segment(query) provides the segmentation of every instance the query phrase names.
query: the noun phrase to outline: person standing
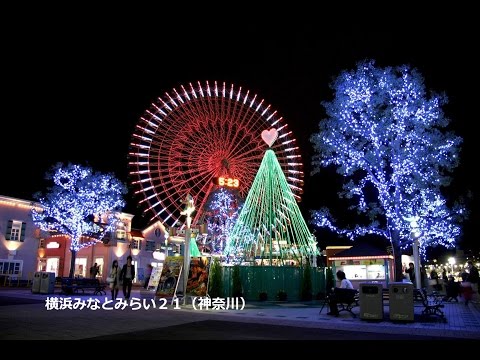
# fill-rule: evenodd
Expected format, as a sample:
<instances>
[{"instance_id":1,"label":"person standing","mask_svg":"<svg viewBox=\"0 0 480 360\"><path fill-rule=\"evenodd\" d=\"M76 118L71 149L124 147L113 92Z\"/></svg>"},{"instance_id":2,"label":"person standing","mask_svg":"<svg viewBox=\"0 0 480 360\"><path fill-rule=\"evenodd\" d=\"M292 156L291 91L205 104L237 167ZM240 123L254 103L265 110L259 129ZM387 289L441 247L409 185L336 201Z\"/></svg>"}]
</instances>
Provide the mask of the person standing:
<instances>
[{"instance_id":1,"label":"person standing","mask_svg":"<svg viewBox=\"0 0 480 360\"><path fill-rule=\"evenodd\" d=\"M113 260L112 265L108 278L109 278L112 300L115 301L118 295L119 290L120 278L120 270L118 264L118 260Z\"/></svg>"},{"instance_id":2,"label":"person standing","mask_svg":"<svg viewBox=\"0 0 480 360\"><path fill-rule=\"evenodd\" d=\"M476 298L480 292L479 291L479 273L478 268L474 265L472 260L468 260L467 262L468 276L468 280L471 284L475 299Z\"/></svg>"},{"instance_id":3,"label":"person standing","mask_svg":"<svg viewBox=\"0 0 480 360\"><path fill-rule=\"evenodd\" d=\"M123 292L125 300L129 300L130 298L133 281L135 277L135 269L133 264L132 263L132 256L129 255L127 258L127 262L122 268L120 275L120 280L122 281L123 285Z\"/></svg>"},{"instance_id":4,"label":"person standing","mask_svg":"<svg viewBox=\"0 0 480 360\"><path fill-rule=\"evenodd\" d=\"M94 279L95 279L97 275L99 272L99 266L97 266L97 263L94 263L92 267L90 269L90 277Z\"/></svg>"},{"instance_id":5,"label":"person standing","mask_svg":"<svg viewBox=\"0 0 480 360\"><path fill-rule=\"evenodd\" d=\"M442 273L442 278L444 282L447 282L449 279L447 275L447 273L446 268L443 268Z\"/></svg>"},{"instance_id":6,"label":"person standing","mask_svg":"<svg viewBox=\"0 0 480 360\"><path fill-rule=\"evenodd\" d=\"M410 261L409 266L405 271L406 274L408 274L410 280L415 286L415 274L414 263Z\"/></svg>"},{"instance_id":7,"label":"person standing","mask_svg":"<svg viewBox=\"0 0 480 360\"><path fill-rule=\"evenodd\" d=\"M432 286L435 291L440 291L442 290L442 286L440 283L438 274L435 269L432 269L430 273L430 278L432 281Z\"/></svg>"},{"instance_id":8,"label":"person standing","mask_svg":"<svg viewBox=\"0 0 480 360\"><path fill-rule=\"evenodd\" d=\"M448 281L447 281L445 286L446 290L446 294L442 301L446 302L451 301L456 300L454 301L458 302L458 297L460 293L460 283L455 281L454 277L455 276L451 275L448 277Z\"/></svg>"},{"instance_id":9,"label":"person standing","mask_svg":"<svg viewBox=\"0 0 480 360\"><path fill-rule=\"evenodd\" d=\"M461 275L462 280L460 284L462 297L463 297L465 301L465 305L469 305L468 304L472 299L474 293L473 291L472 284L469 280L469 273L465 272L464 271Z\"/></svg>"}]
</instances>

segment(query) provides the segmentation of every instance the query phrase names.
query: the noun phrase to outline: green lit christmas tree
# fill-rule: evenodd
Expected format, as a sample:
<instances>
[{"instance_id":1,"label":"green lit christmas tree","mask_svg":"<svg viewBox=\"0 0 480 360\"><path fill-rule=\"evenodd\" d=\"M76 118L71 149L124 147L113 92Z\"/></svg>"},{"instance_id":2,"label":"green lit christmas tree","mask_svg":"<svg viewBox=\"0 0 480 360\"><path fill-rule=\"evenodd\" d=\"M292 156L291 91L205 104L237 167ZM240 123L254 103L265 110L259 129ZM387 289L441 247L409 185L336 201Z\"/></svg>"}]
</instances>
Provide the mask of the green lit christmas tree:
<instances>
[{"instance_id":1,"label":"green lit christmas tree","mask_svg":"<svg viewBox=\"0 0 480 360\"><path fill-rule=\"evenodd\" d=\"M319 255L315 238L308 228L275 154L273 150L267 149L261 164L237 221L231 232L224 252L225 262L234 264L271 265L277 266L284 265L300 264L306 257ZM269 142L270 147L274 140Z\"/></svg>"}]
</instances>

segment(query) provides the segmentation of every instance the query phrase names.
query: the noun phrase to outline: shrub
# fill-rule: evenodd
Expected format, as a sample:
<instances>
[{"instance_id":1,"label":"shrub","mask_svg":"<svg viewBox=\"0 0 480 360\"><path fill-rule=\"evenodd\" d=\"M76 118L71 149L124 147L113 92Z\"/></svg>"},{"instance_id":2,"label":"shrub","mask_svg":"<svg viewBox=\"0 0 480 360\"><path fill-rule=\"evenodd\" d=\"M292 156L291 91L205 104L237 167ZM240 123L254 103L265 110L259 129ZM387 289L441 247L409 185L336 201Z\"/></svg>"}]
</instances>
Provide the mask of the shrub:
<instances>
[{"instance_id":1,"label":"shrub","mask_svg":"<svg viewBox=\"0 0 480 360\"><path fill-rule=\"evenodd\" d=\"M259 301L266 301L268 299L268 295L267 292L260 292L259 295Z\"/></svg>"},{"instance_id":2,"label":"shrub","mask_svg":"<svg viewBox=\"0 0 480 360\"><path fill-rule=\"evenodd\" d=\"M330 267L326 269L326 274L325 289L325 293L329 293L331 290L331 289L335 287L335 281L332 268Z\"/></svg>"},{"instance_id":3,"label":"shrub","mask_svg":"<svg viewBox=\"0 0 480 360\"><path fill-rule=\"evenodd\" d=\"M279 290L276 297L278 301L286 301L287 299L287 293L283 290Z\"/></svg>"},{"instance_id":4,"label":"shrub","mask_svg":"<svg viewBox=\"0 0 480 360\"><path fill-rule=\"evenodd\" d=\"M240 274L240 266L236 264L233 268L232 279L232 296L235 297L242 297L243 295L243 291Z\"/></svg>"},{"instance_id":5,"label":"shrub","mask_svg":"<svg viewBox=\"0 0 480 360\"><path fill-rule=\"evenodd\" d=\"M208 288L208 292L209 296L213 298L218 297L222 297L223 295L222 276L222 270L220 262L218 258L215 258L210 270L210 279Z\"/></svg>"},{"instance_id":6,"label":"shrub","mask_svg":"<svg viewBox=\"0 0 480 360\"><path fill-rule=\"evenodd\" d=\"M307 262L303 270L303 273L301 285L301 300L304 301L308 301L312 300L312 284L311 271L311 267L309 262Z\"/></svg>"}]
</instances>

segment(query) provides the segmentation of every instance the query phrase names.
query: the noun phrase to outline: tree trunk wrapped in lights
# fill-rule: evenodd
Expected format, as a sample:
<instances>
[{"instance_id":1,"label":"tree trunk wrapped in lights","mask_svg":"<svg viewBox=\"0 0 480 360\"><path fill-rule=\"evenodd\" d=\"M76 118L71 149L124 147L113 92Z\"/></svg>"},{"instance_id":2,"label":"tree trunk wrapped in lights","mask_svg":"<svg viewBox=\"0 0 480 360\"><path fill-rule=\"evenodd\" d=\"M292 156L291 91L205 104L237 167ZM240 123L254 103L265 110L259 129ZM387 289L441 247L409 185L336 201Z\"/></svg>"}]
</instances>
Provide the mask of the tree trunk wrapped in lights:
<instances>
[{"instance_id":1,"label":"tree trunk wrapped in lights","mask_svg":"<svg viewBox=\"0 0 480 360\"><path fill-rule=\"evenodd\" d=\"M386 238L391 244L395 259L397 281L402 280L401 255L403 250L412 245L411 228L408 219L414 217L418 218L422 254L427 246L441 245L452 248L460 233L459 222L465 218L465 210L461 204L449 208L441 190L450 183L449 175L459 164L459 150L462 139L446 130L449 120L445 117L441 107L446 103L446 97L433 94L427 95L423 79L417 71L406 66L377 68L372 60L358 63L357 70L342 72L331 86L335 93L334 100L323 104L328 117L319 123L319 132L310 137L316 154L313 158L314 173L319 172L320 168L333 166L337 168L337 173L347 178L339 195L357 203L356 210L359 215L367 215L356 219L358 224L365 219L365 224L347 227L334 222L329 210L324 208L314 212L313 221L317 226L328 228L351 239L371 234Z\"/></svg>"},{"instance_id":2,"label":"tree trunk wrapped in lights","mask_svg":"<svg viewBox=\"0 0 480 360\"><path fill-rule=\"evenodd\" d=\"M71 240L70 248L71 252L71 261L69 277L73 277L74 273L76 253L82 248L94 245L98 242L116 226L118 221L115 212L121 210L125 204L123 197L127 190L124 184L110 174L93 173L91 168L72 164L64 165L60 163L53 167L53 175L46 176L52 179L55 185L48 189L46 195L34 194L42 206L42 210L32 209L33 222L43 230L69 236Z\"/></svg>"}]
</instances>

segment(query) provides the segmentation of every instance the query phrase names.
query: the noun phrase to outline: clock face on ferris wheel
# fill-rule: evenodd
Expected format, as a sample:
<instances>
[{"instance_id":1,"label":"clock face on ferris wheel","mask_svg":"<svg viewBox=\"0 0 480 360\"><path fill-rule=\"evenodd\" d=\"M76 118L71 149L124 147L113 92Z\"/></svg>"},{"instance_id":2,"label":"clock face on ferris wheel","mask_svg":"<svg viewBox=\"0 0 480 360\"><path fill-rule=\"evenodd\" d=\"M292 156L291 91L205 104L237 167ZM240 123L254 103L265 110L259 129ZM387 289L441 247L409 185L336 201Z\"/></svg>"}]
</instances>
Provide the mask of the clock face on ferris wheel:
<instances>
[{"instance_id":1,"label":"clock face on ferris wheel","mask_svg":"<svg viewBox=\"0 0 480 360\"><path fill-rule=\"evenodd\" d=\"M300 202L303 185L303 166L299 149L295 138L282 117L265 102L241 87L232 85L199 83L179 87L157 99L139 120L132 135L129 154L130 182L151 222L159 220L167 226L174 226L184 221L181 215L184 205L182 201L189 193L193 196L196 210L193 215L192 225L201 217L210 194L220 186L236 190L241 197L245 198L258 170L266 150L270 148L274 151L295 197ZM269 145L262 138L264 130L275 128L279 136Z\"/></svg>"},{"instance_id":2,"label":"clock face on ferris wheel","mask_svg":"<svg viewBox=\"0 0 480 360\"><path fill-rule=\"evenodd\" d=\"M213 183L218 186L223 187L234 188L238 188L240 185L240 180L236 178L227 177L221 176L222 177L217 177L213 178Z\"/></svg>"}]
</instances>

